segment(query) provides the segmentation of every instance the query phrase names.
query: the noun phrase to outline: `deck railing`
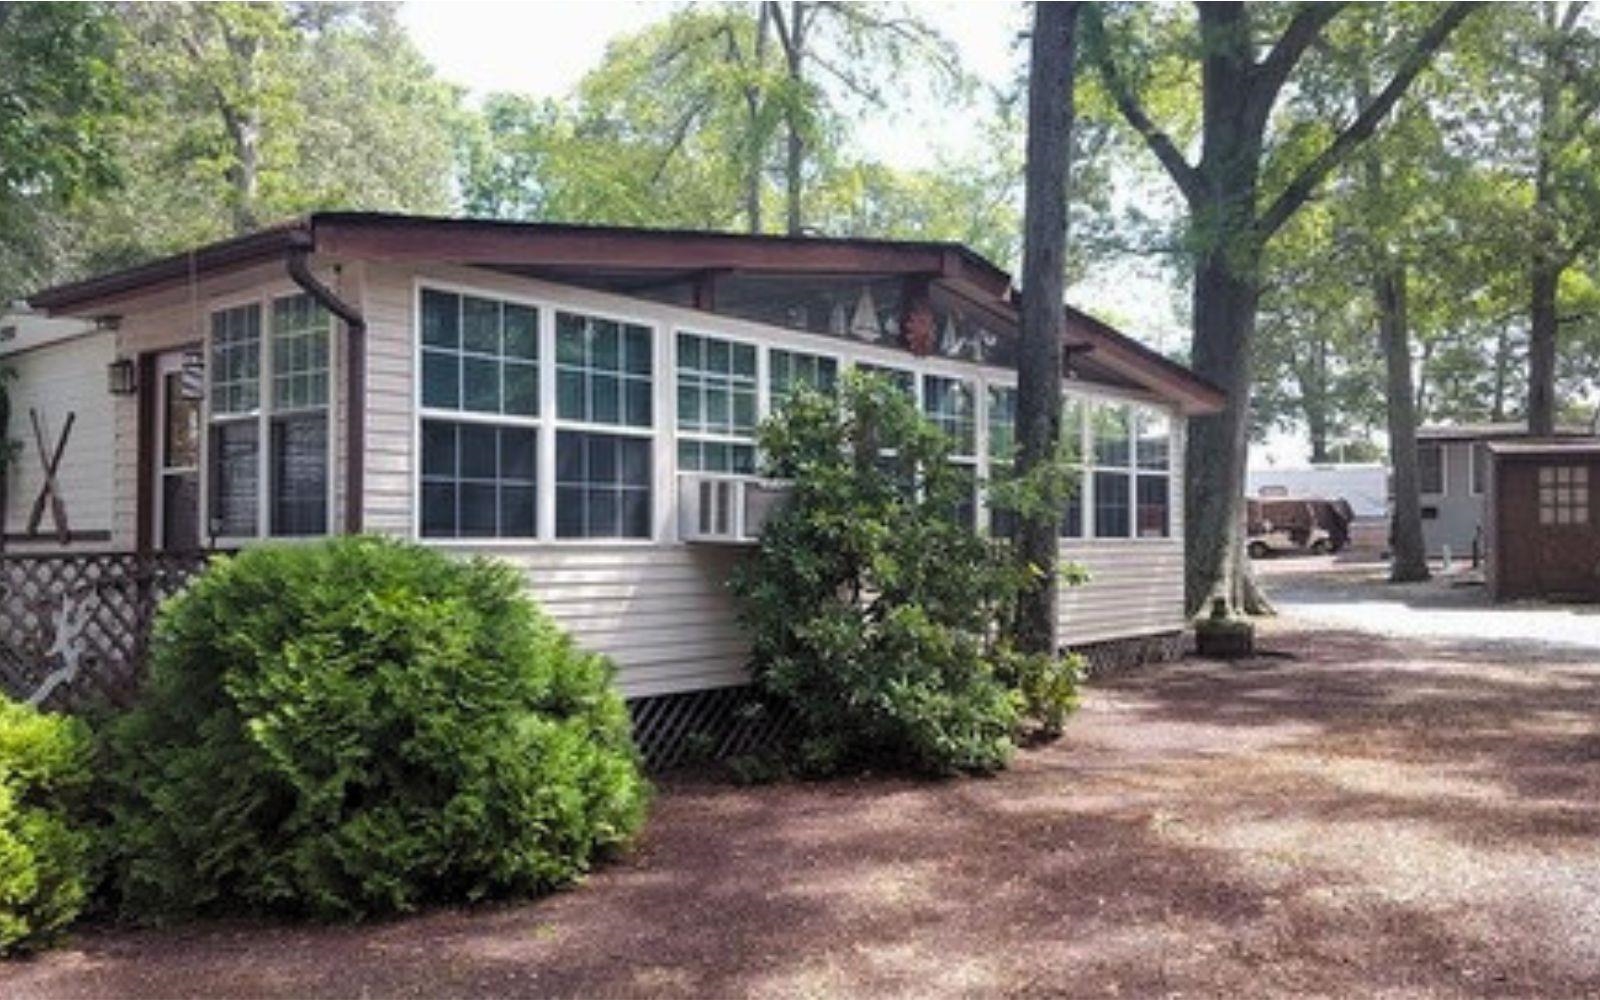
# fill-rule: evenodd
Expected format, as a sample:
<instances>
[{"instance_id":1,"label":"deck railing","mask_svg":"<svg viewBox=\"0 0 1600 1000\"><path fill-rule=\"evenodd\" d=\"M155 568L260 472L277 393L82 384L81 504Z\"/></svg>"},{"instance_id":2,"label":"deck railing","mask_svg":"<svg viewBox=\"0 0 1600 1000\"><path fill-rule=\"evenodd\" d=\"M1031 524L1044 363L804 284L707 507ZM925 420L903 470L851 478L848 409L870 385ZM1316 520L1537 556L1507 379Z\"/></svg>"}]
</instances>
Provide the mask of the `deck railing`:
<instances>
[{"instance_id":1,"label":"deck railing","mask_svg":"<svg viewBox=\"0 0 1600 1000\"><path fill-rule=\"evenodd\" d=\"M156 607L207 564L209 553L61 553L39 554L0 554L0 686L10 697L59 710L80 710L100 705L119 706L129 703L139 688Z\"/></svg>"}]
</instances>

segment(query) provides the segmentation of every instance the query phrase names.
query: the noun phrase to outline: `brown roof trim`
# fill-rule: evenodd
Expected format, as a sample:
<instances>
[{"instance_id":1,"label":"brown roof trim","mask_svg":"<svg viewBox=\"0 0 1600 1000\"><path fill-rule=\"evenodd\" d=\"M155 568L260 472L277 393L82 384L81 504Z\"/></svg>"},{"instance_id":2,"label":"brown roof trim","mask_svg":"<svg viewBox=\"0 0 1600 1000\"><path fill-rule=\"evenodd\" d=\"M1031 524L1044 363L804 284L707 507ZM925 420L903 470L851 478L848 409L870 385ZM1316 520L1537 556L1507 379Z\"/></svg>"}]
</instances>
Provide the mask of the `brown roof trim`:
<instances>
[{"instance_id":1,"label":"brown roof trim","mask_svg":"<svg viewBox=\"0 0 1600 1000\"><path fill-rule=\"evenodd\" d=\"M732 270L748 272L778 272L932 274L1002 297L1010 287L1010 275L966 247L952 243L786 236L367 213L328 212L312 215L311 222L317 252L386 261L424 261L484 265L558 265L582 267L641 268L669 266L686 270Z\"/></svg>"},{"instance_id":2,"label":"brown roof trim","mask_svg":"<svg viewBox=\"0 0 1600 1000\"><path fill-rule=\"evenodd\" d=\"M763 235L353 212L320 212L242 237L226 240L114 273L41 291L28 299L32 306L57 314L87 314L127 296L182 283L198 275L261 263L297 251L381 261L451 262L469 265L557 265L587 267L828 274L870 273L931 276L966 299L1016 323L1011 275L963 245L945 242ZM1091 316L1069 307L1065 337L1069 345L1092 347L1097 363L1178 402L1188 414L1216 413L1225 403L1225 394L1210 382Z\"/></svg>"},{"instance_id":3,"label":"brown roof trim","mask_svg":"<svg viewBox=\"0 0 1600 1000\"><path fill-rule=\"evenodd\" d=\"M29 306L56 314L76 314L121 297L182 283L193 275L246 266L281 257L292 247L310 247L311 233L305 220L296 220L243 236L206 245L191 251L162 258L116 272L46 289L28 297Z\"/></svg>"}]
</instances>

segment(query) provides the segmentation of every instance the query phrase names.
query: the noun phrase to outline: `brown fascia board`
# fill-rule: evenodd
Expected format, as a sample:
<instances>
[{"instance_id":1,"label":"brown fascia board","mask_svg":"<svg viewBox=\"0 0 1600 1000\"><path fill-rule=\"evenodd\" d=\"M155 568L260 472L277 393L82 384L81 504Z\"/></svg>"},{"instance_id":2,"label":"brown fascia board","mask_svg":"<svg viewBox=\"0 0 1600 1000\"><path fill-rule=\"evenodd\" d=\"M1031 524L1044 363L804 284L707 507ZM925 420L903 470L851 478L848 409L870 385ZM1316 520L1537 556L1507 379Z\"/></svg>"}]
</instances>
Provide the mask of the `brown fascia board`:
<instances>
[{"instance_id":1,"label":"brown fascia board","mask_svg":"<svg viewBox=\"0 0 1600 1000\"><path fill-rule=\"evenodd\" d=\"M1206 415L1220 412L1226 403L1226 392L1187 367L1160 354L1101 320L1067 305L1063 342L1068 349L1089 350L1102 366L1117 372L1158 395L1178 403L1186 415ZM1020 322L1015 292L998 303L969 298L972 303L1017 328Z\"/></svg>"},{"instance_id":2,"label":"brown fascia board","mask_svg":"<svg viewBox=\"0 0 1600 1000\"><path fill-rule=\"evenodd\" d=\"M744 234L361 213L319 213L311 218L317 252L340 256L394 262L447 262L468 265L549 265L651 269L718 270L754 273L881 274L927 274L998 297L1010 287L1010 275L959 244Z\"/></svg>"},{"instance_id":3,"label":"brown fascia board","mask_svg":"<svg viewBox=\"0 0 1600 1000\"><path fill-rule=\"evenodd\" d=\"M53 315L89 315L119 299L179 285L201 275L248 266L284 256L292 248L310 248L311 232L305 220L295 220L243 236L203 246L191 251L162 258L116 272L46 289L27 298L29 305Z\"/></svg>"}]
</instances>

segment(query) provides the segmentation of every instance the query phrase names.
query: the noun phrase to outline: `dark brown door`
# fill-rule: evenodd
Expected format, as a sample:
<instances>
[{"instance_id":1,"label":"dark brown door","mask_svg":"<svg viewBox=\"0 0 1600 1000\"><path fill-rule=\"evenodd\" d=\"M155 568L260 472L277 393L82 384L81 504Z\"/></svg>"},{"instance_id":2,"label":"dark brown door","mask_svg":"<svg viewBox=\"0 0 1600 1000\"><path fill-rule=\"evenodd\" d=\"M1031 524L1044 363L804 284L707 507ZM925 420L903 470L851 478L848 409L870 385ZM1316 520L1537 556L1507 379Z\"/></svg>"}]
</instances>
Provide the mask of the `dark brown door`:
<instances>
[{"instance_id":1,"label":"dark brown door","mask_svg":"<svg viewBox=\"0 0 1600 1000\"><path fill-rule=\"evenodd\" d=\"M200 548L199 518L202 372L191 352L176 351L163 354L156 359L157 395L156 403L157 423L154 494L155 504L155 541L158 548L169 551L188 551Z\"/></svg>"}]
</instances>

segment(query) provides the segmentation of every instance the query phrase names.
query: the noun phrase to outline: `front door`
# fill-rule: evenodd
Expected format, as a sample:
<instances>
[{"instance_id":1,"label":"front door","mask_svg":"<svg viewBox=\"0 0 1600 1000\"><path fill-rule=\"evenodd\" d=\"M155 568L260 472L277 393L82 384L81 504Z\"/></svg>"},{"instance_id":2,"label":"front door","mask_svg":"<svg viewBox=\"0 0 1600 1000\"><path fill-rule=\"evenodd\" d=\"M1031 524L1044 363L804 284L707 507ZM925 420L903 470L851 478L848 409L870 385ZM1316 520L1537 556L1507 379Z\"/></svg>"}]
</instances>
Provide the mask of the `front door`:
<instances>
[{"instance_id":1,"label":"front door","mask_svg":"<svg viewBox=\"0 0 1600 1000\"><path fill-rule=\"evenodd\" d=\"M157 548L168 551L191 551L199 548L201 540L199 526L202 371L193 352L180 350L160 354L156 360L156 427L153 495L155 502L153 533Z\"/></svg>"}]
</instances>

